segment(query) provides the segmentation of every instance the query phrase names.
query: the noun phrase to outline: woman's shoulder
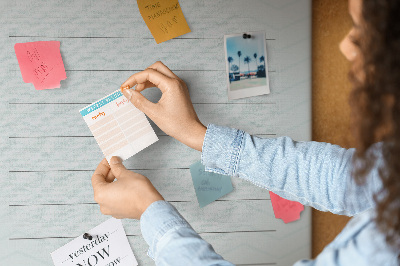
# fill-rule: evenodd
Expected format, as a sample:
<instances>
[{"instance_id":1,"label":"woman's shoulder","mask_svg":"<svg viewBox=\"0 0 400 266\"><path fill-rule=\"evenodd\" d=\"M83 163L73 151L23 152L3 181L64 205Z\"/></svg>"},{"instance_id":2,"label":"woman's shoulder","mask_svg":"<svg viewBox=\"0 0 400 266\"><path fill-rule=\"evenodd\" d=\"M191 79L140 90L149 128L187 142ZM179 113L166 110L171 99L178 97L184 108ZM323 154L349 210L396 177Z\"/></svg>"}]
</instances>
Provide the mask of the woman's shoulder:
<instances>
[{"instance_id":1,"label":"woman's shoulder","mask_svg":"<svg viewBox=\"0 0 400 266\"><path fill-rule=\"evenodd\" d=\"M340 265L355 265L350 263L365 261L367 265L398 265L397 259L399 255L399 251L394 249L386 242L384 234L379 229L375 221L375 209L372 208L359 214L351 219L342 231L331 244L328 245L324 251L328 254L336 254Z\"/></svg>"}]
</instances>

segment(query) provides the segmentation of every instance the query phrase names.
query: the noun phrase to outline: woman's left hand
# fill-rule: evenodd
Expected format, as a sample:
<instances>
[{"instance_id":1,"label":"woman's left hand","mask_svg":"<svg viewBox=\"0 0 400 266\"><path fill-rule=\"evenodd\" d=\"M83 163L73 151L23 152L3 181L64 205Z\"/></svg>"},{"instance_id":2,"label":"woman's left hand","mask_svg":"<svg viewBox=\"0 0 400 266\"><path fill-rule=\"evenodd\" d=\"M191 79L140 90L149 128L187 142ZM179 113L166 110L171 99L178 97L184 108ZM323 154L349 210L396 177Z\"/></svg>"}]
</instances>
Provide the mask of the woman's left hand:
<instances>
[{"instance_id":1,"label":"woman's left hand","mask_svg":"<svg viewBox=\"0 0 400 266\"><path fill-rule=\"evenodd\" d=\"M92 177L92 184L94 192L94 199L100 206L100 210L103 214L112 216L119 219L126 218L139 219L145 210L155 201L164 200L161 194L157 191L148 178L142 175L126 169L119 157L112 157L109 165L106 159L103 159L95 171ZM114 179L117 179L114 183Z\"/></svg>"}]
</instances>

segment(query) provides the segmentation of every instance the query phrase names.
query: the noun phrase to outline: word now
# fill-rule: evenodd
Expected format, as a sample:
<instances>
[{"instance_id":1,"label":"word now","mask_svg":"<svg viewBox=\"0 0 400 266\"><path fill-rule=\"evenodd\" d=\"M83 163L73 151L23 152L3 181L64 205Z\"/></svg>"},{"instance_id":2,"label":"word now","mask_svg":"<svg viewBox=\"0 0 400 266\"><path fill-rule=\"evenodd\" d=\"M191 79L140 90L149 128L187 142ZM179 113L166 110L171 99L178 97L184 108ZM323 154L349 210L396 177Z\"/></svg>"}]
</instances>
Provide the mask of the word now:
<instances>
[{"instance_id":1,"label":"word now","mask_svg":"<svg viewBox=\"0 0 400 266\"><path fill-rule=\"evenodd\" d=\"M86 260L82 260L82 263L84 264L78 263L75 265L79 266L94 266L98 264L100 259L104 260L109 257L109 245L107 245L107 252L105 247L95 253L89 256ZM105 256L106 254L107 256L107 257ZM102 254L101 252L102 250Z\"/></svg>"}]
</instances>

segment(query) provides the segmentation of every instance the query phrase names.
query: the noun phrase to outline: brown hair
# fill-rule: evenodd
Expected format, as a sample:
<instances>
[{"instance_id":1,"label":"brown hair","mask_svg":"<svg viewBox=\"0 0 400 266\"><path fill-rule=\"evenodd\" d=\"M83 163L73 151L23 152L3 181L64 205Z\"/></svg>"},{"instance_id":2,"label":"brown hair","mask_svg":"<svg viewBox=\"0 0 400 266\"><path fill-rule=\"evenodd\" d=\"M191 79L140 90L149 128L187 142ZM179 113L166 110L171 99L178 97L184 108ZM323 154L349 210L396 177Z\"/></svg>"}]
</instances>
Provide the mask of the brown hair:
<instances>
[{"instance_id":1,"label":"brown hair","mask_svg":"<svg viewBox=\"0 0 400 266\"><path fill-rule=\"evenodd\" d=\"M355 164L353 175L360 184L365 180L368 174L375 164L377 156L367 151L373 144L379 141L383 142L381 155L385 165L379 169L379 174L383 187L374 197L376 204L376 222L380 230L385 234L387 243L395 249L400 250L400 0L363 0L362 13L362 27L361 34L355 43L359 46L362 56L362 62L358 69L362 69L363 77L357 77L357 69L351 70L350 77L354 88L350 101L356 121L354 128L357 141L357 150L354 158L359 164Z\"/></svg>"}]
</instances>

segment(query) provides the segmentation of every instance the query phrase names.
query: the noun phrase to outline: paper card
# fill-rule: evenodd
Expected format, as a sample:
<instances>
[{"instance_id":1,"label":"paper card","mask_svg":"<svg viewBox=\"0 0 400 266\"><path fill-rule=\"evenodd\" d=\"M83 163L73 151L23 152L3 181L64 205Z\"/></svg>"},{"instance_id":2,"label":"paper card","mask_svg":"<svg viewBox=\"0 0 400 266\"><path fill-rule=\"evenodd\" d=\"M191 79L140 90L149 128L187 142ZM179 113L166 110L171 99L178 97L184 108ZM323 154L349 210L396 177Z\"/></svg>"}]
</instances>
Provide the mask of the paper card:
<instances>
[{"instance_id":1,"label":"paper card","mask_svg":"<svg viewBox=\"0 0 400 266\"><path fill-rule=\"evenodd\" d=\"M232 187L231 177L210 172L205 171L205 167L198 161L190 166L190 170L194 187L196 194L200 207L203 207L218 199L227 194L233 191L233 185Z\"/></svg>"},{"instance_id":2,"label":"paper card","mask_svg":"<svg viewBox=\"0 0 400 266\"><path fill-rule=\"evenodd\" d=\"M117 156L124 160L128 158L149 146L159 140L143 112L139 110L118 90L79 111L87 124L104 155L109 162L112 156Z\"/></svg>"},{"instance_id":3,"label":"paper card","mask_svg":"<svg viewBox=\"0 0 400 266\"><path fill-rule=\"evenodd\" d=\"M20 68L23 79L25 83L33 83L36 90L52 89L60 87L60 81L67 78L63 62L60 51L60 41L40 41L38 42L16 43L14 47L16 55Z\"/></svg>"},{"instance_id":4,"label":"paper card","mask_svg":"<svg viewBox=\"0 0 400 266\"><path fill-rule=\"evenodd\" d=\"M275 216L277 219L281 219L286 223L292 222L297 220L300 219L300 213L304 210L304 206L301 203L293 201L287 200L281 197L270 191L269 193L270 195L271 201Z\"/></svg>"},{"instance_id":5,"label":"paper card","mask_svg":"<svg viewBox=\"0 0 400 266\"><path fill-rule=\"evenodd\" d=\"M185 34L191 31L187 23L180 6L178 0L137 0L139 10L146 24L154 38L157 44Z\"/></svg>"},{"instance_id":6,"label":"paper card","mask_svg":"<svg viewBox=\"0 0 400 266\"><path fill-rule=\"evenodd\" d=\"M81 235L57 250L51 253L54 265L59 266L111 266L115 265L126 266L133 266L138 265L137 261L133 253L125 233L121 220L111 218L87 232L92 236L92 240L86 239Z\"/></svg>"},{"instance_id":7,"label":"paper card","mask_svg":"<svg viewBox=\"0 0 400 266\"><path fill-rule=\"evenodd\" d=\"M266 37L265 32L246 32L248 33L243 33L224 36L226 66L228 90L228 96L229 100L237 99L266 94L270 94L267 57L266 44Z\"/></svg>"}]
</instances>

